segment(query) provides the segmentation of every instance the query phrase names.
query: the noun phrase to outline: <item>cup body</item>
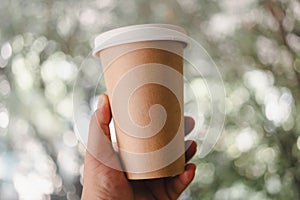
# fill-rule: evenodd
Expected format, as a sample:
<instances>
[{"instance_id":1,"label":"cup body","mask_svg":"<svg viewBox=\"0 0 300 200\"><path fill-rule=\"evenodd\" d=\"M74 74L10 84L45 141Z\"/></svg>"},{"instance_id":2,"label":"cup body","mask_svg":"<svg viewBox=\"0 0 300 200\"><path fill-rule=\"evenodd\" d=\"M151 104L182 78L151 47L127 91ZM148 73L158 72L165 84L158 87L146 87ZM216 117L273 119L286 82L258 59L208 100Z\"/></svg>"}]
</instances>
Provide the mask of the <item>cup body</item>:
<instances>
[{"instance_id":1,"label":"cup body","mask_svg":"<svg viewBox=\"0 0 300 200\"><path fill-rule=\"evenodd\" d=\"M104 76L115 126L117 141L121 160L128 179L147 179L174 176L183 173L185 162L183 103L183 50L185 46L181 41L171 40L148 40L142 41L130 42L111 46L100 50L94 54L100 58L104 72Z\"/></svg>"}]
</instances>

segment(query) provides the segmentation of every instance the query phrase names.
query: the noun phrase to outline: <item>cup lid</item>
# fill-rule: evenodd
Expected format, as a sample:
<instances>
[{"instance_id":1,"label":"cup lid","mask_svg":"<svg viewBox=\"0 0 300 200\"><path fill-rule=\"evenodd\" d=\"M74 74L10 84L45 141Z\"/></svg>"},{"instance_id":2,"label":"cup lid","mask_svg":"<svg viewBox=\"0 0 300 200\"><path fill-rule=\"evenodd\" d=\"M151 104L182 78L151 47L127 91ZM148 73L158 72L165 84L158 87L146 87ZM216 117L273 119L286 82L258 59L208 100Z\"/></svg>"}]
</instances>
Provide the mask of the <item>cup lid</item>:
<instances>
[{"instance_id":1,"label":"cup lid","mask_svg":"<svg viewBox=\"0 0 300 200\"><path fill-rule=\"evenodd\" d=\"M135 25L123 27L111 30L103 33L99 35L95 38L94 43L93 55L95 56L97 52L98 52L106 48L122 44L136 42L145 41L164 40L168 40L182 42L185 48L188 43L188 38L184 29L178 26L169 24L142 24L140 25Z\"/></svg>"}]
</instances>

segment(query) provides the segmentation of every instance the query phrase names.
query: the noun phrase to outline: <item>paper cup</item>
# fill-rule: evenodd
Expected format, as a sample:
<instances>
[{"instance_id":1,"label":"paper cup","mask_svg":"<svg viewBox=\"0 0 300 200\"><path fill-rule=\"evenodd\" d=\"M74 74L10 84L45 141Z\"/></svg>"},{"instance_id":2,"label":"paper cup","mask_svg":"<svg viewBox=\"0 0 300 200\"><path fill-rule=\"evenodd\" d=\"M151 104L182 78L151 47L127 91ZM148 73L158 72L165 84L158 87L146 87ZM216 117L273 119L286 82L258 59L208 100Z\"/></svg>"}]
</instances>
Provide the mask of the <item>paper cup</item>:
<instances>
[{"instance_id":1,"label":"paper cup","mask_svg":"<svg viewBox=\"0 0 300 200\"><path fill-rule=\"evenodd\" d=\"M147 24L125 27L106 32L98 36L95 41L94 55L100 58L103 66L104 76L116 131L117 142L122 163L128 179L146 179L166 177L177 175L183 172L185 163L184 150L183 87L183 61L182 57L183 51L187 44L187 40L183 29L174 25L158 24Z\"/></svg>"}]
</instances>

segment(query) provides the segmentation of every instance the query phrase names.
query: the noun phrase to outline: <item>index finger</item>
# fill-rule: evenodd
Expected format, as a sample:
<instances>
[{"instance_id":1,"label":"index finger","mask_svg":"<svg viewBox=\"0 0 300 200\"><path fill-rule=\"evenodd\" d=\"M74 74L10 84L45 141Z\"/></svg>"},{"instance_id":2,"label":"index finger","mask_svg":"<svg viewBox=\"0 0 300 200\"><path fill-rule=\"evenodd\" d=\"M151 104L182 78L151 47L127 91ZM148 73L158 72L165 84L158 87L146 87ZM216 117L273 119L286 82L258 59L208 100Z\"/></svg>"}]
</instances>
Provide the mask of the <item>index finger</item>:
<instances>
[{"instance_id":1,"label":"index finger","mask_svg":"<svg viewBox=\"0 0 300 200\"><path fill-rule=\"evenodd\" d=\"M195 122L193 118L188 116L185 116L184 119L184 129L185 135L188 135L193 129L195 125Z\"/></svg>"}]
</instances>

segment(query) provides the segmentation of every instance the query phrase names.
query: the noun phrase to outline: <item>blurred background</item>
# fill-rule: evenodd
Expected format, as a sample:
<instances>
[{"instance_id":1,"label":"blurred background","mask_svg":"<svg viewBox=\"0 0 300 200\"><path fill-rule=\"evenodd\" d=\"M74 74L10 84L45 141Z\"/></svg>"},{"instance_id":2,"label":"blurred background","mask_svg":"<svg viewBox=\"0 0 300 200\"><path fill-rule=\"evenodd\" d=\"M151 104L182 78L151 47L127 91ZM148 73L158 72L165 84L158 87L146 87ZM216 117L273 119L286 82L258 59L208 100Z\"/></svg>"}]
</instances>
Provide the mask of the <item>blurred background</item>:
<instances>
[{"instance_id":1,"label":"blurred background","mask_svg":"<svg viewBox=\"0 0 300 200\"><path fill-rule=\"evenodd\" d=\"M80 199L82 189L83 161L85 149L77 140L73 126L73 106L72 97L73 85L82 62L91 52L94 37L99 33L114 28L127 25L143 23L172 23L184 27L191 36L202 44L219 67L223 78L226 90L226 121L223 133L213 152L203 159L193 158L198 168L195 180L185 192L180 199L234 200L247 199L300 199L300 193L300 122L300 76L300 2L296 0L169 0L160 1L156 0L96 0L92 1L66 0L1 0L0 7L0 199L7 200L22 199L26 200L53 199ZM92 67L87 65L82 72L82 95L89 96L89 76L93 71ZM202 77L193 77L191 84L200 94L203 83ZM210 112L204 110L202 114L205 118ZM203 100L199 105L206 105L205 94ZM91 100L88 106L92 107L95 100ZM205 128L205 119L199 125Z\"/></svg>"}]
</instances>

